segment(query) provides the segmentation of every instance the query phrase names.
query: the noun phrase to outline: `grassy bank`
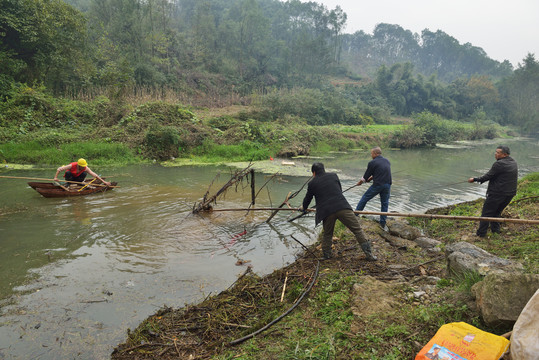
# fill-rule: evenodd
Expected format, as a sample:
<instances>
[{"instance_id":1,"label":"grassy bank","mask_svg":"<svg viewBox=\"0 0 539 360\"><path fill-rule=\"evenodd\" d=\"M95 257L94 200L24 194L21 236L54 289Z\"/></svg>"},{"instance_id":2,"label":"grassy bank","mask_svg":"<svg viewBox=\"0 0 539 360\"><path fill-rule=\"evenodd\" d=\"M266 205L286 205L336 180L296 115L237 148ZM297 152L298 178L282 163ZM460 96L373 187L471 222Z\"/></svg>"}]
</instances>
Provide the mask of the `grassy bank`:
<instances>
[{"instance_id":1,"label":"grassy bank","mask_svg":"<svg viewBox=\"0 0 539 360\"><path fill-rule=\"evenodd\" d=\"M52 165L63 164L80 157L87 158L96 165L134 163L144 161L168 161L179 158L196 162L246 161L267 159L271 157L287 157L376 146L395 147L432 146L435 142L502 136L508 133L508 129L499 126L475 124L445 120L436 115L425 113L417 114L411 119L389 119L385 117L350 115L346 125L334 124L324 117L318 102L306 101L301 108L271 110L260 100L252 105L219 109L199 109L166 102L147 102L142 104L114 101L102 96L87 102L54 98L39 88L22 87L6 101L0 103L0 163ZM385 124L375 124L378 119Z\"/></svg>"},{"instance_id":2,"label":"grassy bank","mask_svg":"<svg viewBox=\"0 0 539 360\"><path fill-rule=\"evenodd\" d=\"M334 247L336 258L318 264L314 256L321 257L319 246L313 246L292 264L262 278L247 271L230 288L218 295L181 309L164 308L128 333L127 342L116 347L112 359L149 359L153 358L216 359L412 359L444 323L463 321L489 332L503 335L508 329L487 327L482 321L470 292L471 286L482 278L477 274L469 274L457 277L448 277L445 272L446 262L442 252L427 252L409 242L395 246L384 240L382 231L374 221L362 220L363 227L380 259L375 264L366 261L349 231L339 224L335 232ZM521 262L529 273L539 273L539 250L537 246L538 226L515 224L502 224L502 233L483 238L472 236L478 223L469 221L431 220L409 219L425 231L427 236L439 239L443 246L458 241L469 241L495 255ZM538 219L539 172L527 176L520 181L517 196L504 212L504 216L531 219ZM479 216L482 199L431 211L435 213ZM259 335L232 347L231 342L255 331L275 319L296 304L311 284L315 284L310 291L290 314ZM413 294L418 291L426 291L426 296L417 297Z\"/></svg>"}]
</instances>

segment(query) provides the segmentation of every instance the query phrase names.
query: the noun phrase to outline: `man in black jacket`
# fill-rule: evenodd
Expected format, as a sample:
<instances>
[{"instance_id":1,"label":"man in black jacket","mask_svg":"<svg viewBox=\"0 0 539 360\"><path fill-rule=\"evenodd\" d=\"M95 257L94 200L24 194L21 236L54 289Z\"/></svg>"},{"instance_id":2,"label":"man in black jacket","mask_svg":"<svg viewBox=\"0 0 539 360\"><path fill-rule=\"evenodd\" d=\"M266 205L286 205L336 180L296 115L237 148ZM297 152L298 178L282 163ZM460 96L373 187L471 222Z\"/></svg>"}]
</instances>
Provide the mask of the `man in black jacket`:
<instances>
[{"instance_id":1,"label":"man in black jacket","mask_svg":"<svg viewBox=\"0 0 539 360\"><path fill-rule=\"evenodd\" d=\"M323 226L322 249L324 258L328 259L332 257L332 241L336 219L340 220L346 227L352 231L369 261L376 261L377 259L372 253L370 243L366 238L360 226L359 222L350 205L342 193L342 187L338 176L334 173L326 173L323 163L314 163L312 166L313 179L308 183L307 193L299 210L307 209L314 196L316 203L316 210L315 223L323 222Z\"/></svg>"},{"instance_id":2,"label":"man in black jacket","mask_svg":"<svg viewBox=\"0 0 539 360\"><path fill-rule=\"evenodd\" d=\"M514 159L510 157L510 149L506 146L497 146L495 153L496 161L488 172L484 175L480 177L467 179L469 183L478 182L483 183L489 181L486 194L486 198L482 210L481 217L500 217L504 209L510 202L516 193L517 189L518 175L518 168L517 163ZM500 233L500 222L493 222L481 221L476 233L480 237L485 237L490 223L491 233Z\"/></svg>"}]
</instances>

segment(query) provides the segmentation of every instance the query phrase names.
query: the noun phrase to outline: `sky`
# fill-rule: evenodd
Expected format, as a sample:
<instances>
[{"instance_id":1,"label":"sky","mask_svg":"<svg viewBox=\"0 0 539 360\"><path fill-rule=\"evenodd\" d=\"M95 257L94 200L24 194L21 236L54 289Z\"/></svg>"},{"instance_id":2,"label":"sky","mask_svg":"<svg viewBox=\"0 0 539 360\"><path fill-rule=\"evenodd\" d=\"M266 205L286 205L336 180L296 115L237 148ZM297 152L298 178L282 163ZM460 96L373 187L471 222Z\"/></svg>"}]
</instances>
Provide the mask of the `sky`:
<instances>
[{"instance_id":1,"label":"sky","mask_svg":"<svg viewBox=\"0 0 539 360\"><path fill-rule=\"evenodd\" d=\"M539 0L354 0L314 0L315 2L323 4L329 9L334 9L338 4L347 15L347 24L345 33L352 33L361 30L371 35L377 23L397 24L404 28L420 35L422 30L426 28L433 32L440 30L453 37L461 44L470 43L474 46L482 48L490 58L499 61L509 60L515 68L521 63L528 53L535 54L535 59L539 61Z\"/></svg>"}]
</instances>

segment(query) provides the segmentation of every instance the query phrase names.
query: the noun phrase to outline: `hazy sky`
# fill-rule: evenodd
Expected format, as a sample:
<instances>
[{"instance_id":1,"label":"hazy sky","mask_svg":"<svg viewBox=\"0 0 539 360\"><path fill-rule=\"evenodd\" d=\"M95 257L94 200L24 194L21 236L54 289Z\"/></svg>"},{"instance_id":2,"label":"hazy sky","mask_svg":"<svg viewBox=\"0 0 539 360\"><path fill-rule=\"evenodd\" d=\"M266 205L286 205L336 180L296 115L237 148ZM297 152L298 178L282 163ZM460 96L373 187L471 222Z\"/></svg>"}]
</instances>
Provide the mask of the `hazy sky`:
<instances>
[{"instance_id":1,"label":"hazy sky","mask_svg":"<svg viewBox=\"0 0 539 360\"><path fill-rule=\"evenodd\" d=\"M377 23L397 24L407 30L420 34L422 30L426 28L433 32L440 30L457 39L460 44L470 43L474 46L481 47L487 54L491 58L499 61L508 60L515 66L524 59L529 52L535 54L535 59L539 61L539 0L354 0L313 0L333 10L338 4L348 16L346 34L361 30L371 35Z\"/></svg>"}]
</instances>

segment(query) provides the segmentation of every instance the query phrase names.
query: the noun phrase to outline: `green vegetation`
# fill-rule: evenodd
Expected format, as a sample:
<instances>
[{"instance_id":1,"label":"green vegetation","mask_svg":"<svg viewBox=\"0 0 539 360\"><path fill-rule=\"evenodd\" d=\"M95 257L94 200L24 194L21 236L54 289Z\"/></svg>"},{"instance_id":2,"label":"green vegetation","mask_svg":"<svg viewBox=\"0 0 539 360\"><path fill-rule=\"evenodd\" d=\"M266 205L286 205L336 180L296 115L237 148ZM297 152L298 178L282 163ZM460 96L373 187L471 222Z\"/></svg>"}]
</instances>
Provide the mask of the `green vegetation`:
<instances>
[{"instance_id":1,"label":"green vegetation","mask_svg":"<svg viewBox=\"0 0 539 360\"><path fill-rule=\"evenodd\" d=\"M513 203L518 201L525 200L535 197L539 196L539 173L533 173L527 175L519 181L517 190L517 194L512 201Z\"/></svg>"},{"instance_id":2,"label":"green vegetation","mask_svg":"<svg viewBox=\"0 0 539 360\"><path fill-rule=\"evenodd\" d=\"M67 164L80 157L92 159L92 163L96 165L119 164L131 163L137 161L131 150L126 145L97 142L75 142L53 147L45 147L38 141L27 142L15 144L9 143L0 145L0 161L5 162L23 164L47 165L57 164L55 165Z\"/></svg>"},{"instance_id":3,"label":"green vegetation","mask_svg":"<svg viewBox=\"0 0 539 360\"><path fill-rule=\"evenodd\" d=\"M72 0L73 7L61 1L5 0L0 10L0 62L4 65L0 79L0 160L6 162L56 164L82 155L100 163L121 163L182 158L202 162L263 159L272 156L293 156L376 145L399 147L427 146L459 139L481 139L514 134L509 127L532 134L539 129L537 102L539 64L531 53L514 72L509 63L497 63L477 48L460 44L444 32L423 31L420 40L397 25L379 24L373 34L343 34L347 15L338 7L332 10L313 2L261 0L180 0L174 3L139 3L114 0ZM227 113L225 106L244 104L242 111ZM208 117L200 117L208 108L224 110ZM360 68L355 61L365 54L370 58Z\"/></svg>"},{"instance_id":4,"label":"green vegetation","mask_svg":"<svg viewBox=\"0 0 539 360\"><path fill-rule=\"evenodd\" d=\"M161 101L147 102L137 106L110 100L102 96L87 102L69 100L52 97L43 87L33 88L21 86L11 91L11 97L0 105L0 161L10 163L55 165L68 162L74 158L87 157L97 164L126 163L154 160L189 159L196 162L244 161L267 159L271 156L287 157L334 151L343 151L355 148L367 148L375 145L409 147L410 139L406 137L409 128L421 132L421 141L412 146L429 146L438 142L475 138L477 126L443 119L438 115L425 112L414 115L408 124L373 124L349 125L335 123L310 125L309 118L323 119L322 115L318 114L320 104L315 101L303 105L300 110L292 113L283 112L278 116L264 106L258 107L254 105L231 114L207 116L200 119L197 114L204 114L204 110ZM485 133L490 135L507 133L508 129L498 126L489 128ZM286 91L280 96L287 97Z\"/></svg>"},{"instance_id":5,"label":"green vegetation","mask_svg":"<svg viewBox=\"0 0 539 360\"><path fill-rule=\"evenodd\" d=\"M423 112L414 116L413 123L396 132L391 144L393 147L408 148L420 146L432 146L438 143L460 140L493 139L500 133L500 126L495 124L483 125L468 123L464 123L451 120L445 120L439 115L427 112Z\"/></svg>"},{"instance_id":6,"label":"green vegetation","mask_svg":"<svg viewBox=\"0 0 539 360\"><path fill-rule=\"evenodd\" d=\"M528 54L515 71L508 62L498 63L479 48L458 41L442 31L432 32L426 29L418 37L397 25L378 24L372 35L363 33L345 34L346 15L340 7L329 9L315 2L260 0L188 0L149 2L110 0L70 0L72 6L60 0L3 0L0 10L0 61L3 65L0 77L0 126L3 139L48 128L96 126L110 128L142 104L163 102L216 108L234 104L253 105L247 116L255 121L272 123L296 118L311 126L339 124L348 125L390 124L394 117L414 117L418 114L435 114L443 118L474 125L471 138L492 137L497 130L494 124L511 125L532 134L539 130L537 93L539 84L539 65L533 54ZM178 155L187 147L202 145L182 142L189 126L181 131L173 130L159 118L146 135L146 141L136 145L138 154L156 158ZM441 127L433 120L429 126L417 125L402 131L399 146L428 145L462 132L457 123ZM163 113L164 118L179 114ZM155 146L162 139L163 146Z\"/></svg>"}]
</instances>

